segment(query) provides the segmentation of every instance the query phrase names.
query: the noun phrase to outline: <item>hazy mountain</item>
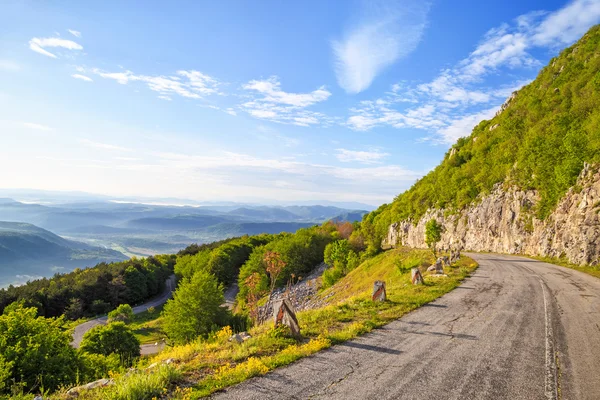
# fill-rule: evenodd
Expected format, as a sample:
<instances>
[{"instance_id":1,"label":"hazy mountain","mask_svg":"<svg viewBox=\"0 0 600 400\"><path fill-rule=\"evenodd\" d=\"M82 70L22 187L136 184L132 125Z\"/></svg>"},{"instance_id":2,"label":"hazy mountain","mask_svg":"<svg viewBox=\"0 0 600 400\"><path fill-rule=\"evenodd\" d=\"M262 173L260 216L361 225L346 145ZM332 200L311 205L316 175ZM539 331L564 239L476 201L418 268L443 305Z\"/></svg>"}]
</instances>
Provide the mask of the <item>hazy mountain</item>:
<instances>
[{"instance_id":1,"label":"hazy mountain","mask_svg":"<svg viewBox=\"0 0 600 400\"><path fill-rule=\"evenodd\" d=\"M91 266L104 261L118 261L128 259L125 255L115 250L93 246L80 242L65 239L49 231L30 224L0 221L0 286L4 286L10 283L21 283L34 277L51 275L56 272L63 272L79 267Z\"/></svg>"}]
</instances>

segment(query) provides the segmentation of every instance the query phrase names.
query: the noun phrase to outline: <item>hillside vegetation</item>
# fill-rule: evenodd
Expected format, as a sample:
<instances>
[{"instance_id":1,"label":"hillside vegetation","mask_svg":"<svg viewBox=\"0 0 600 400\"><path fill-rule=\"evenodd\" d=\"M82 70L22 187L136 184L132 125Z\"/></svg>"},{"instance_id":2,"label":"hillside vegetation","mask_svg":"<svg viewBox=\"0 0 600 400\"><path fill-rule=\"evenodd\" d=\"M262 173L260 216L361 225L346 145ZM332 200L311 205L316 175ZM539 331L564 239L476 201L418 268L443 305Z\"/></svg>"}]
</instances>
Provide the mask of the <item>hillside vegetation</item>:
<instances>
[{"instance_id":1,"label":"hillside vegetation","mask_svg":"<svg viewBox=\"0 0 600 400\"><path fill-rule=\"evenodd\" d=\"M477 264L465 256L456 264L445 269L447 277L430 278L425 274L426 284L419 286L410 285L410 267L430 265L435 259L430 251L402 248L388 251L367 260L334 285L319 295L329 297L327 306L314 310L304 311L297 314L301 329L302 339L297 341L282 327L274 328L271 322L256 326L248 331L253 337L240 344L227 340L233 332L228 326L207 337L201 337L185 345L172 347L146 362L150 364L172 360L172 364L150 374L142 372L117 376L114 386L86 393L86 398L94 399L117 398L145 398L131 396L143 387L149 392L159 392L163 387L167 387L167 397L193 399L203 397L218 390L292 362L338 343L354 338L392 321L422 305L431 301L453 289L476 268ZM381 303L370 301L372 285L375 279L386 279L388 301ZM169 378L163 378L167 368L171 368Z\"/></svg>"},{"instance_id":2,"label":"hillside vegetation","mask_svg":"<svg viewBox=\"0 0 600 400\"><path fill-rule=\"evenodd\" d=\"M502 182L524 189L536 189L542 198L534 211L539 219L544 219L554 208L559 200L575 182L585 162L600 162L600 26L595 26L574 45L564 50L544 67L535 80L518 91L504 111L490 120L484 120L475 127L470 136L459 139L446 155L442 163L388 205L384 205L364 218L364 230L372 243L379 243L391 222L410 219L416 221L430 208L458 210L475 201L479 195L489 193L495 184Z\"/></svg>"}]
</instances>

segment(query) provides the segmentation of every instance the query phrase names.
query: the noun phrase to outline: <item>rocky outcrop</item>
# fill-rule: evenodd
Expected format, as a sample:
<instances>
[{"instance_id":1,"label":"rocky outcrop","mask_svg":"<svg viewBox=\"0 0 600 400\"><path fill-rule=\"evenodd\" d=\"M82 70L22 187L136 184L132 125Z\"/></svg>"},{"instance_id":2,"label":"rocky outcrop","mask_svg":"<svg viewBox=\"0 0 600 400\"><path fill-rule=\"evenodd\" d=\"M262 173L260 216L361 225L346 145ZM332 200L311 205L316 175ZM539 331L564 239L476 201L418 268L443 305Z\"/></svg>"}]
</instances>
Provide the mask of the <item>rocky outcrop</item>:
<instances>
[{"instance_id":1,"label":"rocky outcrop","mask_svg":"<svg viewBox=\"0 0 600 400\"><path fill-rule=\"evenodd\" d=\"M402 245L419 248L427 247L424 240L425 224L431 219L435 219L445 227L438 248L448 250L453 249L559 257L565 257L572 263L596 265L600 263L600 173L597 166L585 165L575 186L569 190L556 207L552 214L542 221L535 218L533 210L539 199L539 195L536 191L513 188L506 189L503 184L497 184L491 193L482 197L474 204L458 213L451 213L446 210L430 210L415 223L411 220L394 223L389 228L384 245L389 246Z\"/></svg>"}]
</instances>

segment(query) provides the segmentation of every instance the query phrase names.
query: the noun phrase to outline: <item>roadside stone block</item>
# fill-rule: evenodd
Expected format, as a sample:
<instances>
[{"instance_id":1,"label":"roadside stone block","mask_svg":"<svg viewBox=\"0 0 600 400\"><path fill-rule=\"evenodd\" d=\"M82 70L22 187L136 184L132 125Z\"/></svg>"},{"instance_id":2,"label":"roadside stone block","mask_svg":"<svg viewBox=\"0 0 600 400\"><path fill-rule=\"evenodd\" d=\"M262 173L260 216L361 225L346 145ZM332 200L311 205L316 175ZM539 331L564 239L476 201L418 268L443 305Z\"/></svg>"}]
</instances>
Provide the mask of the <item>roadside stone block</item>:
<instances>
[{"instance_id":1,"label":"roadside stone block","mask_svg":"<svg viewBox=\"0 0 600 400\"><path fill-rule=\"evenodd\" d=\"M273 305L273 314L275 326L282 324L287 325L290 329L293 336L300 337L300 329L298 321L293 307L288 299L284 298L275 302Z\"/></svg>"},{"instance_id":2,"label":"roadside stone block","mask_svg":"<svg viewBox=\"0 0 600 400\"><path fill-rule=\"evenodd\" d=\"M414 286L415 285L423 284L423 277L419 269L415 267L411 269L411 280Z\"/></svg>"},{"instance_id":3,"label":"roadside stone block","mask_svg":"<svg viewBox=\"0 0 600 400\"><path fill-rule=\"evenodd\" d=\"M374 284L372 296L372 301L384 302L387 298L386 287L385 281L379 281L379 280L374 282Z\"/></svg>"}]
</instances>

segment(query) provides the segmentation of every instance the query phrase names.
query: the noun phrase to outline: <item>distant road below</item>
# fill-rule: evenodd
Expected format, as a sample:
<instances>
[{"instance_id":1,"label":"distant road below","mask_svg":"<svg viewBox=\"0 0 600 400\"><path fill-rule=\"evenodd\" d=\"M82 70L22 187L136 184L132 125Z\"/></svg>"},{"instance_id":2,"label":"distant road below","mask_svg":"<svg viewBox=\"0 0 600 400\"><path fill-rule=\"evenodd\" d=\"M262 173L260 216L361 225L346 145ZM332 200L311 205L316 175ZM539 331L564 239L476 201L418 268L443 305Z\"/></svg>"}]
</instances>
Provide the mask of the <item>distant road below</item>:
<instances>
[{"instance_id":1,"label":"distant road below","mask_svg":"<svg viewBox=\"0 0 600 400\"><path fill-rule=\"evenodd\" d=\"M360 338L338 345L262 376L251 379L214 395L215 399L454 399L560 399L600 400L600 280L581 272L522 257L488 254L470 254L481 266L455 290L391 323Z\"/></svg>"},{"instance_id":2,"label":"distant road below","mask_svg":"<svg viewBox=\"0 0 600 400\"><path fill-rule=\"evenodd\" d=\"M171 275L167 281L165 290L161 296L138 306L133 307L133 313L138 314L145 311L149 308L159 306L165 303L171 296L176 286L175 275ZM74 348L79 348L84 335L87 332L94 327L100 325L106 325L108 317L104 316L86 322L76 326L73 333L73 340L71 343ZM164 342L159 342L157 345L153 344L145 344L140 347L142 355L157 353L164 348Z\"/></svg>"}]
</instances>

